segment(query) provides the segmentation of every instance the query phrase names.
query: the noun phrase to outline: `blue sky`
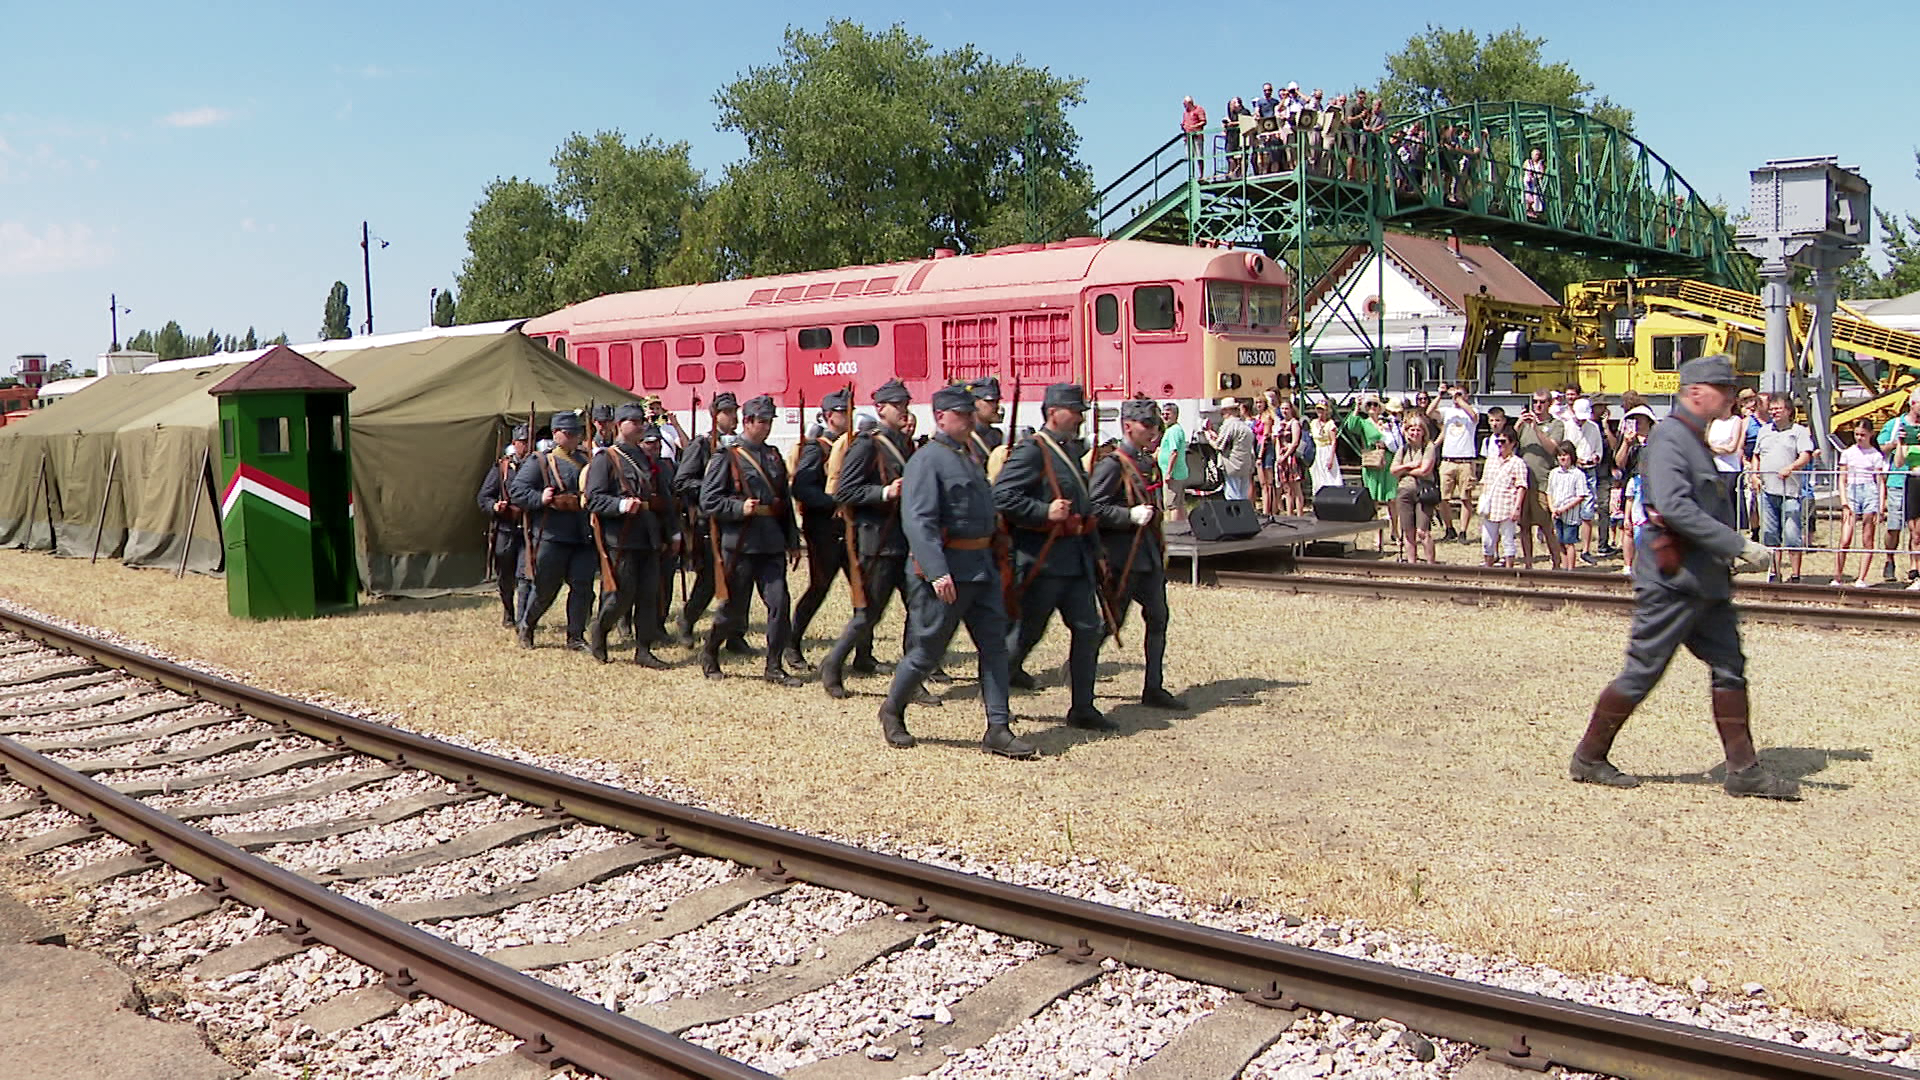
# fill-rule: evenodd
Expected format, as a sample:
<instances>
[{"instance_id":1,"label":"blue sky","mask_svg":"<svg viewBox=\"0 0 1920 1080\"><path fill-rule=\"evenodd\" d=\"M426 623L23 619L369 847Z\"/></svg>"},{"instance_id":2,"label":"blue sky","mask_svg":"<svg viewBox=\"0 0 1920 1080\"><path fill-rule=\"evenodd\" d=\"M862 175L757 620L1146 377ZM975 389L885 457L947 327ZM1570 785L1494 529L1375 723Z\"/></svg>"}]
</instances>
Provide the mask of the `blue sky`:
<instances>
[{"instance_id":1,"label":"blue sky","mask_svg":"<svg viewBox=\"0 0 1920 1080\"><path fill-rule=\"evenodd\" d=\"M1880 208L1920 211L1913 159L1920 128L1911 118L1917 4L1875 0L1834 8L1832 45L1810 38L1820 22L1803 2L1420 5L1394 0L1366 4L1049 6L985 0L954 6L734 2L730 5L430 3L246 4L0 3L0 30L10 45L0 109L0 370L19 352L43 352L85 368L108 343L108 294L128 308L121 333L178 318L189 332L258 330L313 339L331 282L349 283L356 325L364 318L358 242L362 218L391 245L374 257L375 328L394 332L426 323L430 288L450 286L464 253L463 227L485 183L500 175L551 177L547 159L567 133L612 128L692 143L696 163L713 175L742 151L737 137L714 131L714 91L750 66L771 62L788 23L816 29L837 15L878 27L899 20L941 49L965 43L1087 79L1087 103L1072 114L1097 179L1112 179L1174 130L1181 95L1191 93L1216 115L1230 94L1252 95L1264 79L1337 89L1378 80L1382 57L1431 22L1494 31L1520 22L1607 94L1636 111L1638 133L1709 197L1744 206L1748 169L1768 158L1833 153L1866 172Z\"/></svg>"}]
</instances>

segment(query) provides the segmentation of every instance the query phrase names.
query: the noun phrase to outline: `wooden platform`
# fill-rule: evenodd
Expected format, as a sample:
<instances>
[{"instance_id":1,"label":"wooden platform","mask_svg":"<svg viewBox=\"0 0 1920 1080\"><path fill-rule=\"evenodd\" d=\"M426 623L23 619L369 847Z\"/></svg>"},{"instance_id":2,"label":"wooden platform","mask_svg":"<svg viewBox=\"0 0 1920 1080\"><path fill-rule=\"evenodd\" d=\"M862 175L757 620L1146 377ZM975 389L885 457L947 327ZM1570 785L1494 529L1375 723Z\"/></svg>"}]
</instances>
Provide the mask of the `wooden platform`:
<instances>
[{"instance_id":1,"label":"wooden platform","mask_svg":"<svg viewBox=\"0 0 1920 1080\"><path fill-rule=\"evenodd\" d=\"M1166 522L1167 549L1170 558L1186 558L1189 562L1190 584L1199 585L1201 560L1211 556L1256 551L1285 549L1319 541L1331 540L1373 532L1386 527L1385 517L1365 522L1324 521L1309 517L1278 517L1266 522L1257 536L1239 540L1195 541L1188 521Z\"/></svg>"}]
</instances>

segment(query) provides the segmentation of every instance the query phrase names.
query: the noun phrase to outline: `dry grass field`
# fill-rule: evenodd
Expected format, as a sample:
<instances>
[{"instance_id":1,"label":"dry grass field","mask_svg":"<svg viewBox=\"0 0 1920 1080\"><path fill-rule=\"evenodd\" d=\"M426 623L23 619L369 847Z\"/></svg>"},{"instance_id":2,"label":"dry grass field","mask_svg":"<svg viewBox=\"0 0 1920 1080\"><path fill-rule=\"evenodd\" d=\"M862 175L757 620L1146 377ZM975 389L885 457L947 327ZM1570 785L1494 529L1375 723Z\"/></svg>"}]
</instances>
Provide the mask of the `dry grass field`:
<instances>
[{"instance_id":1,"label":"dry grass field","mask_svg":"<svg viewBox=\"0 0 1920 1080\"><path fill-rule=\"evenodd\" d=\"M535 653L514 650L492 597L374 603L357 615L312 623L245 624L226 616L222 582L0 550L0 598L122 632L174 654L201 658L287 692L332 694L403 712L421 729L500 738L533 749L639 762L757 819L857 837L885 833L1000 858L1098 857L1180 885L1200 899L1240 898L1437 935L1465 947L1583 970L1628 971L1677 982L1702 974L1718 985L1762 982L1777 1000L1858 1022L1920 1027L1920 951L1910 947L1920 870L1904 852L1915 834L1920 768L1909 749L1914 643L1886 636L1749 627L1757 734L1767 760L1808 788L1800 805L1728 799L1707 772L1719 764L1701 665L1685 656L1623 734L1613 759L1651 782L1628 792L1569 784L1562 770L1595 692L1616 670L1625 624L1614 615L1313 598L1176 587L1168 682L1194 705L1188 716L1140 709L1137 622L1103 666L1102 702L1123 730L1098 736L1062 727L1067 692L1056 684L1014 700L1020 728L1046 751L1040 762L1009 762L978 753L982 716L968 681L951 688L945 707L912 710L918 750L887 750L873 718L881 679L855 679L847 702L742 677L709 684L679 649L671 672L604 666L563 650L550 619ZM1066 646L1057 626L1029 665L1038 673L1062 661ZM816 659L845 609L827 609L808 651ZM897 647L897 612L879 634L884 659ZM760 661L732 659L729 671L750 677ZM970 653L948 666L969 673Z\"/></svg>"}]
</instances>

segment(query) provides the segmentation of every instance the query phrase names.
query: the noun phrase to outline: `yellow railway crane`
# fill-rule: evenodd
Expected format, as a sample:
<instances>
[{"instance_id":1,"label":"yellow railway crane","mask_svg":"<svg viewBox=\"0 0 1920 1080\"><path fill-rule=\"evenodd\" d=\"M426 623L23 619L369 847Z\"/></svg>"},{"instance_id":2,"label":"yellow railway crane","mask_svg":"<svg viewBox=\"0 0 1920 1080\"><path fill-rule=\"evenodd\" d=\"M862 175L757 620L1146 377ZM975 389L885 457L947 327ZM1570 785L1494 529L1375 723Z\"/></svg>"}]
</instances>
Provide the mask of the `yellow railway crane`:
<instances>
[{"instance_id":1,"label":"yellow railway crane","mask_svg":"<svg viewBox=\"0 0 1920 1080\"><path fill-rule=\"evenodd\" d=\"M1494 356L1508 332L1524 331L1530 341L1559 345L1549 359L1516 358L1512 368L1515 393L1576 383L1588 392L1617 395L1631 388L1649 396L1675 392L1679 365L1697 356L1723 352L1732 356L1743 383L1756 386L1764 369L1764 310L1757 295L1684 278L1602 279L1568 285L1565 306L1528 305L1469 295L1466 299L1467 324L1461 347L1461 372L1483 371L1481 358ZM1861 416L1882 418L1901 408L1909 391L1920 386L1920 334L1875 324L1843 306L1834 319L1835 367L1849 376L1857 389L1835 389L1833 422L1836 432ZM1808 305L1796 303L1792 311L1792 353L1803 371L1813 313Z\"/></svg>"}]
</instances>

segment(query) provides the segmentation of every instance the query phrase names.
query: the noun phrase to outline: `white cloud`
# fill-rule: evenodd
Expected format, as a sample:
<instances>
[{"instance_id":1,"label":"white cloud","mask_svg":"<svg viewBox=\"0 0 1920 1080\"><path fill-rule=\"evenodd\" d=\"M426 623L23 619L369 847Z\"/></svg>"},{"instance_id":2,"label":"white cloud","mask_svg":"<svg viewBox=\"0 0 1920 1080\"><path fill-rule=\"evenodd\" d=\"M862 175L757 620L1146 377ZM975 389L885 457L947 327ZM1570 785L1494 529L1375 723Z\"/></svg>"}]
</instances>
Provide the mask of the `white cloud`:
<instances>
[{"instance_id":1,"label":"white cloud","mask_svg":"<svg viewBox=\"0 0 1920 1080\"><path fill-rule=\"evenodd\" d=\"M0 222L0 275L32 275L99 266L110 261L113 249L86 224L50 225L38 232L19 222Z\"/></svg>"},{"instance_id":2,"label":"white cloud","mask_svg":"<svg viewBox=\"0 0 1920 1080\"><path fill-rule=\"evenodd\" d=\"M159 120L162 125L180 128L192 128L213 126L223 123L232 117L232 111L209 106L203 106L198 108L183 110L168 114Z\"/></svg>"}]
</instances>

